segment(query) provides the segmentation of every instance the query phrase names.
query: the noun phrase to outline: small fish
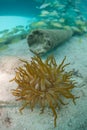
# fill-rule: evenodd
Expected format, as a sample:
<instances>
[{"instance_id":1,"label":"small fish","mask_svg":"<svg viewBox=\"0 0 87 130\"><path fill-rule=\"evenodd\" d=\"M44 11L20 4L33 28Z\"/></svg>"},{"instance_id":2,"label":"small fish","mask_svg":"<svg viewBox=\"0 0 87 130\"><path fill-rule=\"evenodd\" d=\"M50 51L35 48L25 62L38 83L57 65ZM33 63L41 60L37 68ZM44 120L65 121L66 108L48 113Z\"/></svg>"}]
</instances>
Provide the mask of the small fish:
<instances>
[{"instance_id":1,"label":"small fish","mask_svg":"<svg viewBox=\"0 0 87 130\"><path fill-rule=\"evenodd\" d=\"M79 25L84 25L86 23L84 21L80 20L76 20L76 24Z\"/></svg>"},{"instance_id":2,"label":"small fish","mask_svg":"<svg viewBox=\"0 0 87 130\"><path fill-rule=\"evenodd\" d=\"M34 22L31 24L31 28L41 27L45 27L46 25L47 24L43 21L37 21L39 22Z\"/></svg>"},{"instance_id":3,"label":"small fish","mask_svg":"<svg viewBox=\"0 0 87 130\"><path fill-rule=\"evenodd\" d=\"M45 3L43 4L39 7L36 8L43 9L44 9L50 5L50 3Z\"/></svg>"},{"instance_id":4,"label":"small fish","mask_svg":"<svg viewBox=\"0 0 87 130\"><path fill-rule=\"evenodd\" d=\"M38 15L42 17L47 16L54 16L55 17L56 16L57 18L58 14L57 11L53 10L55 11L49 12L45 10L42 10L40 15Z\"/></svg>"},{"instance_id":5,"label":"small fish","mask_svg":"<svg viewBox=\"0 0 87 130\"><path fill-rule=\"evenodd\" d=\"M43 16L41 17L46 16L50 13L48 11L44 10L42 10L40 16Z\"/></svg>"},{"instance_id":6,"label":"small fish","mask_svg":"<svg viewBox=\"0 0 87 130\"><path fill-rule=\"evenodd\" d=\"M49 12L50 16L58 16L58 12L55 10L51 12Z\"/></svg>"},{"instance_id":7,"label":"small fish","mask_svg":"<svg viewBox=\"0 0 87 130\"><path fill-rule=\"evenodd\" d=\"M65 21L65 19L64 18L60 18L59 21L60 23L64 23Z\"/></svg>"},{"instance_id":8,"label":"small fish","mask_svg":"<svg viewBox=\"0 0 87 130\"><path fill-rule=\"evenodd\" d=\"M58 28L62 28L62 25L60 23L56 22L51 22L50 24L54 27Z\"/></svg>"}]
</instances>

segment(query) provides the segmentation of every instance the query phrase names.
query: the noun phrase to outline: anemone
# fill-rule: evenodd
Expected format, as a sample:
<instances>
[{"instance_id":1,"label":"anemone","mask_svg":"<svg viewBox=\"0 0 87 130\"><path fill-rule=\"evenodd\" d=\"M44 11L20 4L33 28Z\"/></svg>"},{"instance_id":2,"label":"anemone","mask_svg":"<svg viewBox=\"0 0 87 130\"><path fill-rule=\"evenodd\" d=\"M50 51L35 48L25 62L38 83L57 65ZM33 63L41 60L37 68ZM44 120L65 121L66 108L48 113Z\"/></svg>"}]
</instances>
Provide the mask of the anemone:
<instances>
[{"instance_id":1,"label":"anemone","mask_svg":"<svg viewBox=\"0 0 87 130\"><path fill-rule=\"evenodd\" d=\"M65 64L64 62L66 58L66 56L59 65L57 64L55 59L54 56L50 56L44 61L38 56L34 56L33 58L32 56L31 62L30 62L24 60L20 60L24 63L23 66L17 68L16 70L16 74L12 81L14 81L18 84L17 88L12 90L12 94L15 96L17 101L23 101L23 105L22 106L19 110L21 112L27 105L32 111L37 104L41 107L41 111L44 112L45 107L48 106L50 107L52 111L54 116L54 126L56 127L57 112L56 111L57 108L60 108L60 104L65 105L65 104L62 97L64 97L68 99L72 99L75 104L75 102L76 97L72 94L71 90L75 87L75 82L71 80L72 75L72 71L67 72L65 71L65 67L69 65L70 63Z\"/></svg>"}]
</instances>

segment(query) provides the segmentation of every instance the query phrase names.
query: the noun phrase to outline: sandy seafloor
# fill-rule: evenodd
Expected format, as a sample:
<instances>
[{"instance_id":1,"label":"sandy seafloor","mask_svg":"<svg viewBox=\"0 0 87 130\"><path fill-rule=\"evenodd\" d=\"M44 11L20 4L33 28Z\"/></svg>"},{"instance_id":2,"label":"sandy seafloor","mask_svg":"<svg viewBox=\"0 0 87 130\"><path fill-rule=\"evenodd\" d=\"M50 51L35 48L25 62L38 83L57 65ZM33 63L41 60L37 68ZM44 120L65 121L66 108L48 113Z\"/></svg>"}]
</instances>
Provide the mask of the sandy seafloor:
<instances>
[{"instance_id":1,"label":"sandy seafloor","mask_svg":"<svg viewBox=\"0 0 87 130\"><path fill-rule=\"evenodd\" d=\"M76 88L72 91L73 94L81 97L76 100L76 104L75 106L71 100L66 101L70 103L67 105L63 106L62 105L60 110L57 110L57 116L58 114L57 122L57 126L58 127L54 128L53 123L53 115L50 109L46 108L44 113L39 115L40 111L40 107L36 107L32 113L28 108L24 109L22 116L19 112L19 109L21 105L21 103L17 102L11 93L11 89L16 88L16 86L17 86L15 82L9 82L9 80L13 78L15 74L14 70L15 70L16 67L21 65L21 63L19 60L20 58L30 60L31 56L33 56L33 55L29 50L28 43L27 45L26 39L23 40L17 43L11 44L9 44L7 49L2 51L0 51L0 130L87 130L87 35L83 36L75 36L71 38L68 42L64 43L51 52L55 56L57 63L59 63L63 60L64 56L67 56L66 62L70 62L71 64L65 68L68 70L74 69L75 73L74 71L73 77L78 83ZM47 55L41 58L45 59Z\"/></svg>"}]
</instances>

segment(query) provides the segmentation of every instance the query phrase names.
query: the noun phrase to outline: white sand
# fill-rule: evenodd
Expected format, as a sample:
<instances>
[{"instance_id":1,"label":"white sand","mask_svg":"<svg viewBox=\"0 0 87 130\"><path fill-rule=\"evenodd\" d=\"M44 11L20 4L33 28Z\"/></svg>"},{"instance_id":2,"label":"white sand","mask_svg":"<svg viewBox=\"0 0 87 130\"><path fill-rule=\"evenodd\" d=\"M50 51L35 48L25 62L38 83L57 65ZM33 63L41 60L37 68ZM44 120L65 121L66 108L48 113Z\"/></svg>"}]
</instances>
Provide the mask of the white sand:
<instances>
[{"instance_id":1,"label":"white sand","mask_svg":"<svg viewBox=\"0 0 87 130\"><path fill-rule=\"evenodd\" d=\"M0 108L0 130L87 130L87 36L83 36L81 37L74 37L72 38L67 42L58 47L57 49L51 52L52 53L53 53L56 58L57 62L60 63L64 57L65 56L67 56L66 62L70 62L72 64L66 68L67 70L74 69L80 71L74 77L78 83L76 88L72 91L76 96L80 96L80 98L76 100L76 105L73 104L71 100L68 100L69 104L65 106L61 106L61 109L57 111L58 115L57 122L57 126L58 127L54 128L53 123L53 115L50 109L46 108L44 113L43 114L39 114L40 112L40 108L35 108L33 112L26 108L23 112L22 116L18 110L21 104L18 101L17 104L14 98L11 94L11 89L15 88L16 84L13 82L10 83L9 80L13 78L15 73L14 72L16 66L21 65L20 61L17 59L21 58L30 60L31 56L33 56L33 55L29 50L29 48L26 42L26 40L21 41L17 43L11 44L13 45L8 45L8 49L0 52L0 103L1 101ZM3 101L8 102L8 104L2 103ZM47 56L46 54L45 57Z\"/></svg>"}]
</instances>

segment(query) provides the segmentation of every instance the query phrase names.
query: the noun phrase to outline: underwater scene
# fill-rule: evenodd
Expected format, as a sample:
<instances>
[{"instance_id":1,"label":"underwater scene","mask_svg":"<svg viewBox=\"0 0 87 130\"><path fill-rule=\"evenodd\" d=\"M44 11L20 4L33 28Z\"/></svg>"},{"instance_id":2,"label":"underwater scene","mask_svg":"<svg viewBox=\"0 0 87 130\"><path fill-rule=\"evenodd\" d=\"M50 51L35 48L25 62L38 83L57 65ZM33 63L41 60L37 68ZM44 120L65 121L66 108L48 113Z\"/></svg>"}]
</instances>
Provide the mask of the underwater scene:
<instances>
[{"instance_id":1,"label":"underwater scene","mask_svg":"<svg viewBox=\"0 0 87 130\"><path fill-rule=\"evenodd\" d=\"M0 130L87 130L87 0L0 0Z\"/></svg>"}]
</instances>

